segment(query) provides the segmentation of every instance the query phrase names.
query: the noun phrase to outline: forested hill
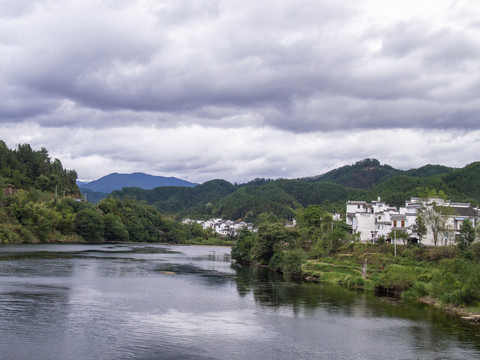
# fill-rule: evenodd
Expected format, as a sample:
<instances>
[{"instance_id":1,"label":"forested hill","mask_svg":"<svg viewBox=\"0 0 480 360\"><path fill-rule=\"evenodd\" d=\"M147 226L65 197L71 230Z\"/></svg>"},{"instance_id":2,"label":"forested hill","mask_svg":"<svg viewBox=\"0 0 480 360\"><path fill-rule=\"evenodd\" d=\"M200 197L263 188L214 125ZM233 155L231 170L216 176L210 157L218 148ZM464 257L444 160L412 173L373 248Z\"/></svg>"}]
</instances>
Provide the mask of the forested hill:
<instances>
[{"instance_id":1,"label":"forested hill","mask_svg":"<svg viewBox=\"0 0 480 360\"><path fill-rule=\"evenodd\" d=\"M79 182L78 186L83 189L87 189L98 192L109 193L115 190L119 190L125 187L136 187L144 189L152 189L161 186L174 186L193 187L199 184L189 182L184 180L173 177L156 176L137 172L138 173L126 174L112 173L101 178L87 183Z\"/></svg>"},{"instance_id":2,"label":"forested hill","mask_svg":"<svg viewBox=\"0 0 480 360\"><path fill-rule=\"evenodd\" d=\"M26 143L13 150L8 149L4 142L0 140L0 244L31 242L99 242L108 241L165 242L184 243L191 240L197 243L213 244L224 241L217 238L210 232L205 231L198 225L184 225L160 214L154 207L131 199L104 199L97 205L79 199L80 193L76 183L77 173L72 170L64 170L59 159L51 160L45 147L36 152Z\"/></svg>"},{"instance_id":3,"label":"forested hill","mask_svg":"<svg viewBox=\"0 0 480 360\"><path fill-rule=\"evenodd\" d=\"M341 167L330 171L322 175L301 179L310 182L329 182L338 184L343 186L355 188L370 189L380 184L393 177L403 175L420 178L446 174L453 172L455 169L439 165L426 165L417 169L405 170L399 170L387 165L381 165L379 161L375 159L365 159L354 164Z\"/></svg>"},{"instance_id":4,"label":"forested hill","mask_svg":"<svg viewBox=\"0 0 480 360\"><path fill-rule=\"evenodd\" d=\"M38 151L34 151L29 144L18 145L17 149L10 150L3 141L0 140L0 186L4 189L9 188L17 190L22 189L26 190L35 189L42 191L56 192L59 194L71 195L79 197L80 193L76 184L77 174L74 170L68 170L64 169L60 160L58 159L51 160L45 147Z\"/></svg>"},{"instance_id":5,"label":"forested hill","mask_svg":"<svg viewBox=\"0 0 480 360\"><path fill-rule=\"evenodd\" d=\"M480 204L480 163L474 163L457 170L441 166L428 165L418 169L403 171L386 166L376 169L377 160L358 162L352 169L369 168L364 164L368 163L378 175L383 171L383 182L378 179L370 183L380 182L369 189L363 189L357 184L356 188L343 186L332 182L308 179L286 180L266 180L258 179L246 184L234 185L222 180L216 180L191 188L160 188L149 190L130 188L112 193L115 198L133 197L153 205L161 212L174 213L180 216L207 217L216 216L233 219L255 220L257 216L263 213L270 213L285 219L293 217L297 208L317 204L332 212L337 211L343 213L346 200L371 200L380 197L392 205L399 206L412 197L419 196L429 189L442 190L453 201L466 201L476 204Z\"/></svg>"}]
</instances>

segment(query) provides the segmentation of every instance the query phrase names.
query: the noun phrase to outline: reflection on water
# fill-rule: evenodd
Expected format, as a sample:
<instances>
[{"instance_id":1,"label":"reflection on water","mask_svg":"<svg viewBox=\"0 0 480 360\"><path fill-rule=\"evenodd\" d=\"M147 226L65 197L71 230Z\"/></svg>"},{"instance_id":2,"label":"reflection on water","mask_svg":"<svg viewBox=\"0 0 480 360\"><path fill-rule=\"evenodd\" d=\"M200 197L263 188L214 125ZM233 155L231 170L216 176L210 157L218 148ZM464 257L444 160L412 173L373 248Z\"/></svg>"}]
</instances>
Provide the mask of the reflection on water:
<instances>
[{"instance_id":1,"label":"reflection on water","mask_svg":"<svg viewBox=\"0 0 480 360\"><path fill-rule=\"evenodd\" d=\"M0 339L1 359L254 359L467 359L480 358L480 328L461 322L455 317L425 306L390 301L327 284L285 282L281 275L261 268L239 265L231 262L228 248L144 245L25 245L0 247Z\"/></svg>"}]
</instances>

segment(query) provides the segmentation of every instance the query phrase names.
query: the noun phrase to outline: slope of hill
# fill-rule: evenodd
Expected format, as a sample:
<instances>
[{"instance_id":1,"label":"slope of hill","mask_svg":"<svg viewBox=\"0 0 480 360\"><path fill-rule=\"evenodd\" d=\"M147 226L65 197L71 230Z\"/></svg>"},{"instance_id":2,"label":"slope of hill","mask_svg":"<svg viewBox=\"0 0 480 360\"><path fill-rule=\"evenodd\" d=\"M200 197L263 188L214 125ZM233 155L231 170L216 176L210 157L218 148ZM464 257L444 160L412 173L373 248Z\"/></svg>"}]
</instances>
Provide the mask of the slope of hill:
<instances>
[{"instance_id":1,"label":"slope of hill","mask_svg":"<svg viewBox=\"0 0 480 360\"><path fill-rule=\"evenodd\" d=\"M195 217L217 216L232 219L245 219L252 222L260 213L271 213L285 219L294 217L295 209L313 204L321 205L330 211L342 212L347 200L372 200L379 196L391 205L399 206L412 197L418 196L427 189L442 190L452 201L467 201L476 204L480 203L480 163L474 163L462 169L454 169L437 165L427 165L418 169L412 169L407 171L397 170L387 165L380 166L377 160L368 159L349 166L332 171L321 179L315 178L291 180L282 179L278 180L257 179L246 184L233 185L223 180L215 180L196 187L192 189L167 187L146 190L128 188L112 193L117 197L133 196L139 200L144 200L153 205L160 211ZM337 183L337 181L351 183L352 187L347 187ZM368 183L369 189L363 189Z\"/></svg>"},{"instance_id":2,"label":"slope of hill","mask_svg":"<svg viewBox=\"0 0 480 360\"><path fill-rule=\"evenodd\" d=\"M479 202L480 196L480 162L475 162L468 165L463 168L450 173L442 177L442 179L448 188L456 191L460 194L465 195L469 201Z\"/></svg>"},{"instance_id":3,"label":"slope of hill","mask_svg":"<svg viewBox=\"0 0 480 360\"><path fill-rule=\"evenodd\" d=\"M439 175L443 175L448 174L456 170L453 168L440 165L435 165L429 164L416 169L412 169L405 171L404 170L404 175L421 178L422 177L429 177Z\"/></svg>"},{"instance_id":4,"label":"slope of hill","mask_svg":"<svg viewBox=\"0 0 480 360\"><path fill-rule=\"evenodd\" d=\"M391 177L401 174L401 170L397 170L390 166L386 165L381 165L379 161L375 159L365 159L352 165L347 165L337 169L332 170L322 175L312 177L303 180L314 182L332 182L343 186L355 188L369 189Z\"/></svg>"},{"instance_id":5,"label":"slope of hill","mask_svg":"<svg viewBox=\"0 0 480 360\"><path fill-rule=\"evenodd\" d=\"M352 188L371 189L387 180L396 176L404 175L417 178L431 177L431 176L448 174L454 171L455 169L439 165L426 165L417 169L403 170L399 170L387 165L381 165L379 161L375 159L365 159L354 164L329 171L325 174L303 179L310 182L329 182Z\"/></svg>"},{"instance_id":6,"label":"slope of hill","mask_svg":"<svg viewBox=\"0 0 480 360\"><path fill-rule=\"evenodd\" d=\"M115 190L120 190L125 187L136 187L149 190L161 186L170 186L195 187L197 184L173 177L156 176L137 172L138 173L124 174L112 173L101 178L90 182L78 182L79 189L88 189L97 192L109 193Z\"/></svg>"},{"instance_id":7,"label":"slope of hill","mask_svg":"<svg viewBox=\"0 0 480 360\"><path fill-rule=\"evenodd\" d=\"M212 180L193 187L175 187L171 186L165 187L157 187L151 190L129 187L111 192L111 196L115 198L132 197L138 200L143 200L150 204L155 206L158 211L172 213L178 213L187 209L202 214L211 214L213 203L235 191L238 187L224 180Z\"/></svg>"},{"instance_id":8,"label":"slope of hill","mask_svg":"<svg viewBox=\"0 0 480 360\"><path fill-rule=\"evenodd\" d=\"M55 192L59 194L78 196L80 195L79 190L76 184L77 173L73 170L64 169L60 159L50 159L47 149L43 148L37 151L33 150L29 144L18 145L16 149L9 149L4 142L0 139L0 187L8 187L26 190L34 189L42 191Z\"/></svg>"}]
</instances>

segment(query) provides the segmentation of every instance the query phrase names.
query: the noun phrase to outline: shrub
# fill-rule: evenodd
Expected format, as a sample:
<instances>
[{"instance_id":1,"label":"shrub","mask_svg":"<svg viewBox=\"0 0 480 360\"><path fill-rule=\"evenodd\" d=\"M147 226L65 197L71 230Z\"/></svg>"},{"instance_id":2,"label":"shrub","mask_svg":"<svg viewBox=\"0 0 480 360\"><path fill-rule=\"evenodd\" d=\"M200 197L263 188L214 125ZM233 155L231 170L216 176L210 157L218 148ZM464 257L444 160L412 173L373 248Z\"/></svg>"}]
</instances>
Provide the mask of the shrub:
<instances>
[{"instance_id":1,"label":"shrub","mask_svg":"<svg viewBox=\"0 0 480 360\"><path fill-rule=\"evenodd\" d=\"M302 273L302 263L305 257L305 255L303 251L299 249L290 250L286 251L283 255L282 264L282 269L284 273L290 276L300 276Z\"/></svg>"},{"instance_id":2,"label":"shrub","mask_svg":"<svg viewBox=\"0 0 480 360\"><path fill-rule=\"evenodd\" d=\"M480 300L480 289L478 285L480 282L480 265L460 259L444 260L440 263L440 268L433 272L432 280L430 286L430 295L439 299L445 303L456 305L476 305Z\"/></svg>"},{"instance_id":3,"label":"shrub","mask_svg":"<svg viewBox=\"0 0 480 360\"><path fill-rule=\"evenodd\" d=\"M30 243L34 242L35 237L34 236L32 233L32 232L25 228L21 228L20 233L21 238L22 238L25 243Z\"/></svg>"},{"instance_id":4,"label":"shrub","mask_svg":"<svg viewBox=\"0 0 480 360\"><path fill-rule=\"evenodd\" d=\"M402 293L402 299L406 300L411 299L415 299L424 296L428 294L427 285L426 283L419 281L415 281L411 288L410 288Z\"/></svg>"},{"instance_id":5,"label":"shrub","mask_svg":"<svg viewBox=\"0 0 480 360\"><path fill-rule=\"evenodd\" d=\"M443 294L440 299L444 304L450 304L458 306L460 306L464 305L468 303L467 296L467 295L463 289L457 289L450 292Z\"/></svg>"},{"instance_id":6,"label":"shrub","mask_svg":"<svg viewBox=\"0 0 480 360\"><path fill-rule=\"evenodd\" d=\"M340 284L354 289L359 289L363 288L365 284L365 280L359 275L346 275L344 278L339 281Z\"/></svg>"},{"instance_id":7,"label":"shrub","mask_svg":"<svg viewBox=\"0 0 480 360\"><path fill-rule=\"evenodd\" d=\"M473 256L475 261L480 261L480 242L476 242L472 244L471 249Z\"/></svg>"},{"instance_id":8,"label":"shrub","mask_svg":"<svg viewBox=\"0 0 480 360\"><path fill-rule=\"evenodd\" d=\"M413 268L399 265L389 265L386 269L382 274L375 284L376 290L383 290L389 292L393 292L402 291L407 289L412 286L416 279L416 275Z\"/></svg>"},{"instance_id":9,"label":"shrub","mask_svg":"<svg viewBox=\"0 0 480 360\"><path fill-rule=\"evenodd\" d=\"M457 248L453 246L441 246L439 247L435 247L429 248L426 254L426 258L428 261L437 262L443 259L452 259L456 257L457 255Z\"/></svg>"}]
</instances>

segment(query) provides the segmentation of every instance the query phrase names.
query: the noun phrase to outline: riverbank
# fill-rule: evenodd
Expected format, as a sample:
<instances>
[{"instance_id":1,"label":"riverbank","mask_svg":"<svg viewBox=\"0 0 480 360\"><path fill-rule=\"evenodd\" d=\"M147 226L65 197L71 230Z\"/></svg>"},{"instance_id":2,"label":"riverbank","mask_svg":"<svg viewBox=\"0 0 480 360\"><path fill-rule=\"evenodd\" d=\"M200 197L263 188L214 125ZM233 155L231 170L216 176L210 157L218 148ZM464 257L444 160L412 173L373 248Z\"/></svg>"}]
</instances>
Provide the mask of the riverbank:
<instances>
[{"instance_id":1,"label":"riverbank","mask_svg":"<svg viewBox=\"0 0 480 360\"><path fill-rule=\"evenodd\" d=\"M390 245L355 244L344 248L332 257L312 260L304 260L301 265L302 277L307 281L326 282L338 284L349 288L374 292L383 295L392 296L407 301L418 301L455 314L462 317L480 315L478 282L480 277L480 266L477 260L463 257L456 249L451 247L435 248L409 248L405 246L397 246L397 256L394 256Z\"/></svg>"}]
</instances>

